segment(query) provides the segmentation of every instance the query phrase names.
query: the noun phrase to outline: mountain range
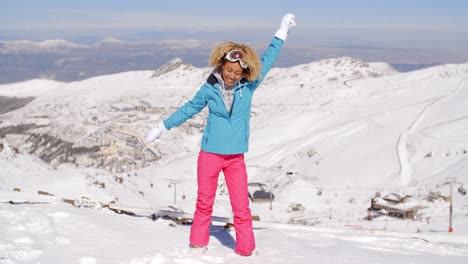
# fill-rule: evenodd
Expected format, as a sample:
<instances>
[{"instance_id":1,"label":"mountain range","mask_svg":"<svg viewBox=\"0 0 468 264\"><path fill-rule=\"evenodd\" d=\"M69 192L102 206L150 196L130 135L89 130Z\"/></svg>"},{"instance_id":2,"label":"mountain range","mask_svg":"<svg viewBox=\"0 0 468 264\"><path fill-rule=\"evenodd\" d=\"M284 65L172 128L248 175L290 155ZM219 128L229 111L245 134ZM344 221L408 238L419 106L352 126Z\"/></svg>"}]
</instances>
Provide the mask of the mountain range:
<instances>
[{"instance_id":1,"label":"mountain range","mask_svg":"<svg viewBox=\"0 0 468 264\"><path fill-rule=\"evenodd\" d=\"M0 84L24 81L37 78L68 82L88 79L96 76L105 75L128 71L153 70L158 68L173 58L180 57L187 63L200 67L206 67L211 49L218 43L224 39L228 41L232 39L225 36L215 41L211 38L194 35L194 39L163 39L152 41L142 41L130 42L112 37L105 38L94 43L82 42L74 42L62 39L54 39L42 41L20 40L0 41ZM412 50L397 48L338 46L302 45L290 43L283 50L277 62L277 66L288 67L322 59L344 56L350 56L369 61L380 61L384 59L391 59L390 63L400 71L404 72L432 66L448 60L439 54L434 54L428 58L426 50ZM270 36L264 36L250 45L262 52L265 46L257 43L268 43Z\"/></svg>"},{"instance_id":2,"label":"mountain range","mask_svg":"<svg viewBox=\"0 0 468 264\"><path fill-rule=\"evenodd\" d=\"M266 222L299 224L321 228L376 230L410 233L447 232L449 208L447 197L453 197L454 228L460 234L455 255L466 256L467 214L468 200L462 191L468 182L468 64L447 64L401 74L386 63L366 62L352 57L341 57L283 68L272 68L254 96L251 120L250 150L245 156L250 183L258 183L274 193L273 203L252 203L252 213ZM160 208L170 204L187 212L193 211L196 194L196 162L207 113L205 109L184 124L165 133L157 144L146 144L143 139L148 131L193 97L213 69L195 67L176 57L154 71L133 71L95 77L69 83L37 79L16 83L0 85L0 155L0 193L3 197L19 195L14 190L33 200L38 190L50 192L59 197L87 197L101 202L148 208ZM410 201L403 208L417 208L413 221L391 218L391 211L369 222L371 200L380 197L404 197ZM231 214L228 194L221 176L213 214L226 216ZM444 237L445 243L455 243L452 238ZM275 233L279 230L268 225Z\"/></svg>"}]
</instances>

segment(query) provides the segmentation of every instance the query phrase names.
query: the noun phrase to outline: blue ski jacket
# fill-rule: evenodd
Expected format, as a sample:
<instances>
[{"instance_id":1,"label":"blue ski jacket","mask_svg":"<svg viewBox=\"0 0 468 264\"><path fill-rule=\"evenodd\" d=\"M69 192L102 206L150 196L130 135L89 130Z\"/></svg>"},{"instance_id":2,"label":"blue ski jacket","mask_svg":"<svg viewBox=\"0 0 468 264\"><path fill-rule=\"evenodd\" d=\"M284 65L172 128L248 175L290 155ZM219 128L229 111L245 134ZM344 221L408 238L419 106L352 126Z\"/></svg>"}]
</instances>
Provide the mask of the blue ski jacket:
<instances>
[{"instance_id":1,"label":"blue ski jacket","mask_svg":"<svg viewBox=\"0 0 468 264\"><path fill-rule=\"evenodd\" d=\"M230 113L227 111L223 100L223 96L217 79L212 73L207 80L201 87L192 100L189 101L182 106L168 118L163 121L165 126L168 130L172 128L180 125L193 116L198 113L208 105L209 112L201 143L201 149L206 152L221 154L238 154L247 152L248 148L250 132L250 117L252 97L254 92L258 87L274 63L280 51L284 41L275 36L261 59L261 73L259 79L252 81L242 78L234 91L234 97Z\"/></svg>"}]
</instances>

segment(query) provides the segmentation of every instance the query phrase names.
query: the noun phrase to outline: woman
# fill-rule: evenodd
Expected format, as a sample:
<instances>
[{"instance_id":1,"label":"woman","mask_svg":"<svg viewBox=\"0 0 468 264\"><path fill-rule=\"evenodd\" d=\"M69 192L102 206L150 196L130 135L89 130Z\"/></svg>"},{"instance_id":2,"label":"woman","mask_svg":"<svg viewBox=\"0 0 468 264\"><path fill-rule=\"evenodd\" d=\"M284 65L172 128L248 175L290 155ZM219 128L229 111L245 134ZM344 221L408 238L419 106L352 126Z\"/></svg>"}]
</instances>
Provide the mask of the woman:
<instances>
[{"instance_id":1,"label":"woman","mask_svg":"<svg viewBox=\"0 0 468 264\"><path fill-rule=\"evenodd\" d=\"M283 17L280 27L276 32L271 43L260 60L254 49L247 45L230 42L222 43L213 49L210 59L210 63L214 68L213 72L191 101L187 102L168 118L163 121L149 132L146 138L148 142L153 142L168 130L181 124L199 112L208 104L209 112L202 139L201 148L198 159L197 178L198 187L196 209L190 235L190 247L206 249L209 239L209 229L218 180L219 172L223 171L228 189L234 217L234 226L236 233L236 240L235 253L244 256L250 256L255 248L251 214L249 206L247 173L243 155L248 151L251 104L253 94L274 63L287 36L290 29L295 26L294 15L288 14Z\"/></svg>"}]
</instances>

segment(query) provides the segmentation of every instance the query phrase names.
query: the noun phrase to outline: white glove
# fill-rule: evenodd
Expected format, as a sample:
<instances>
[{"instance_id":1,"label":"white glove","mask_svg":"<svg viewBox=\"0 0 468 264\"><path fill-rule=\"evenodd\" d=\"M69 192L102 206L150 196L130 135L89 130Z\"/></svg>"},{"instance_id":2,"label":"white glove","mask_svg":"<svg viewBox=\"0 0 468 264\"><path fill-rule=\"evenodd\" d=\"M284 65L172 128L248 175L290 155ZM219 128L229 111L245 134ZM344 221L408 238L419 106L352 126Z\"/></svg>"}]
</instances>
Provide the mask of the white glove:
<instances>
[{"instance_id":1,"label":"white glove","mask_svg":"<svg viewBox=\"0 0 468 264\"><path fill-rule=\"evenodd\" d=\"M286 41L288 34L290 29L296 25L295 20L294 21L295 17L293 14L289 14L289 13L284 16L280 25L280 28L276 31L275 36L283 40L284 41Z\"/></svg>"},{"instance_id":2,"label":"white glove","mask_svg":"<svg viewBox=\"0 0 468 264\"><path fill-rule=\"evenodd\" d=\"M146 141L149 143L151 143L158 139L163 133L167 131L167 129L164 124L163 121L161 121L158 126L157 126L150 130L146 136Z\"/></svg>"}]
</instances>

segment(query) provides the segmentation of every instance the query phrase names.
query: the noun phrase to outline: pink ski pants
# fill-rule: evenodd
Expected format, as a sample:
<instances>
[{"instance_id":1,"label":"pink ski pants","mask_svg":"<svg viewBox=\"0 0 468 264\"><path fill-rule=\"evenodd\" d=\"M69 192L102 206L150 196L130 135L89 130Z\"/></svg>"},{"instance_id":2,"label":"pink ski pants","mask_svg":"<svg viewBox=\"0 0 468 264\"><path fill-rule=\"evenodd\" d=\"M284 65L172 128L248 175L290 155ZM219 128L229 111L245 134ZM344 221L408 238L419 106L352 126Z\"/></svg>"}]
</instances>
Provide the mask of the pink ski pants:
<instances>
[{"instance_id":1,"label":"pink ski pants","mask_svg":"<svg viewBox=\"0 0 468 264\"><path fill-rule=\"evenodd\" d=\"M206 246L209 241L209 234L214 201L216 193L219 173L223 171L228 189L233 213L234 213L234 226L236 233L236 242L235 251L241 255L250 255L255 248L255 241L252 226L252 219L249 204L247 181L247 173L243 154L227 155L217 154L200 151L198 159L197 177L198 187L196 209L190 235L190 243L195 246Z\"/></svg>"}]
</instances>

